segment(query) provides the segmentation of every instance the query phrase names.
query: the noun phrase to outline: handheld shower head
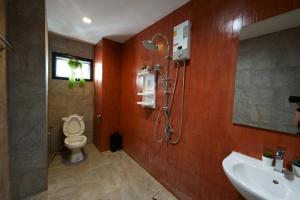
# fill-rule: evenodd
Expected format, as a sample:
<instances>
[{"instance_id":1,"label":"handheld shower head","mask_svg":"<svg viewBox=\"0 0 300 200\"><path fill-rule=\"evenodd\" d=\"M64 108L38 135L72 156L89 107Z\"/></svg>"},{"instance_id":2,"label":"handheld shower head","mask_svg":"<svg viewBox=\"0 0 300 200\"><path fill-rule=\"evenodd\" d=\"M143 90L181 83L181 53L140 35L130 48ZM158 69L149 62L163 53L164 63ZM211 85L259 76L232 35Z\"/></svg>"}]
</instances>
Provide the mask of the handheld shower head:
<instances>
[{"instance_id":1,"label":"handheld shower head","mask_svg":"<svg viewBox=\"0 0 300 200\"><path fill-rule=\"evenodd\" d=\"M144 47L149 50L153 50L154 51L158 49L158 47L156 43L152 40L145 40L142 42Z\"/></svg>"}]
</instances>

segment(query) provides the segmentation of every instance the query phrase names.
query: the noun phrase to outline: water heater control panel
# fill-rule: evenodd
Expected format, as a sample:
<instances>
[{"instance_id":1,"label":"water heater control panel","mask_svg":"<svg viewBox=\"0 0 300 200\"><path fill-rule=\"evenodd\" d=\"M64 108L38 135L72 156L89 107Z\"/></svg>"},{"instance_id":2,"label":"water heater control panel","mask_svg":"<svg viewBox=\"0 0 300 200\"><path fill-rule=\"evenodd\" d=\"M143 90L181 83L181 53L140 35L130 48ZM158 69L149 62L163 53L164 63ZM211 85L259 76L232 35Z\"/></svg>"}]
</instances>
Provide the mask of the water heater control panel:
<instances>
[{"instance_id":1,"label":"water heater control panel","mask_svg":"<svg viewBox=\"0 0 300 200\"><path fill-rule=\"evenodd\" d=\"M190 59L190 55L191 39L191 22L188 20L187 20L182 23L174 27L173 38L173 60L175 61L186 60Z\"/></svg>"}]
</instances>

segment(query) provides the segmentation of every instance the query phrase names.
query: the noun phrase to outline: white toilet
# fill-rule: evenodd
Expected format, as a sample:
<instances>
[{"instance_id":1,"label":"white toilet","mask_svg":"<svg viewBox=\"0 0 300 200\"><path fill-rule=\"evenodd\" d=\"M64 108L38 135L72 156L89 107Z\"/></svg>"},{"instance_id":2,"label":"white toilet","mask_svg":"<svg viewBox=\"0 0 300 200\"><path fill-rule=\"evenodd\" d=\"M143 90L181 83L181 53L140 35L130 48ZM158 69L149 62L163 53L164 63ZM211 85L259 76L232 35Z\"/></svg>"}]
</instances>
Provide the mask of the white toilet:
<instances>
[{"instance_id":1,"label":"white toilet","mask_svg":"<svg viewBox=\"0 0 300 200\"><path fill-rule=\"evenodd\" d=\"M74 114L67 117L62 118L63 122L64 120L63 129L64 134L66 137L64 143L67 148L71 150L70 161L70 162L75 163L82 161L84 158L82 151L83 146L87 143L87 138L83 134L85 129L85 125L83 120L83 116L80 116L76 114Z\"/></svg>"}]
</instances>

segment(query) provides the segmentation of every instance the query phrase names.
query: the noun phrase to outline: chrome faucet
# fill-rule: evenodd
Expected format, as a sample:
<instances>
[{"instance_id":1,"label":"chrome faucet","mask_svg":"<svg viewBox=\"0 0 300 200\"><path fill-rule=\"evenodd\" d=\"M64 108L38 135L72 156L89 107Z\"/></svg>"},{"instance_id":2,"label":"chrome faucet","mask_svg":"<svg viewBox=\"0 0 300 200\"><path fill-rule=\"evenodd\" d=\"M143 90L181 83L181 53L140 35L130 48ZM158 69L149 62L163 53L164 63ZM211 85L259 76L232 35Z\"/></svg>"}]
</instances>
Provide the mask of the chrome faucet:
<instances>
[{"instance_id":1,"label":"chrome faucet","mask_svg":"<svg viewBox=\"0 0 300 200\"><path fill-rule=\"evenodd\" d=\"M283 161L284 151L283 149L279 149L276 151L275 158L275 163L274 170L280 172L284 171L283 170Z\"/></svg>"}]
</instances>

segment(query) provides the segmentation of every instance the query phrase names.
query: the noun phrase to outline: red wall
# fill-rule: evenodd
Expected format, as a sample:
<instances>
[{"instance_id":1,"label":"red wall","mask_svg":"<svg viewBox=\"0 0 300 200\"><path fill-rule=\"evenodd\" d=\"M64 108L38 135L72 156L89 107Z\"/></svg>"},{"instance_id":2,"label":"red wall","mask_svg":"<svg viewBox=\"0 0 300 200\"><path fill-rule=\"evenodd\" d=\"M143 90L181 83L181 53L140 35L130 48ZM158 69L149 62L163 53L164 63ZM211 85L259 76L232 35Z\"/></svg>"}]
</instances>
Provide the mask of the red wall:
<instances>
[{"instance_id":1,"label":"red wall","mask_svg":"<svg viewBox=\"0 0 300 200\"><path fill-rule=\"evenodd\" d=\"M121 83L121 66L122 48L122 44L107 39L103 39L98 43L96 44L95 51L95 67L97 63L102 64L102 79L98 81L96 77L99 77L100 70L95 70L95 83L94 106L94 142L97 148L101 151L107 150L109 146L108 143L110 135L115 131L119 131L120 109L120 105L121 93L120 89ZM100 120L95 117L99 114L103 115Z\"/></svg>"},{"instance_id":2,"label":"red wall","mask_svg":"<svg viewBox=\"0 0 300 200\"><path fill-rule=\"evenodd\" d=\"M241 126L232 124L232 114L238 39L238 31L240 27L238 23L233 23L233 19L246 25L300 6L300 0L226 0L222 1L214 0L198 1L194 0L156 23L127 41L123 47L121 94L121 131L124 137L124 150L180 199L241 199L241 197L231 185L227 179L222 169L222 160L233 151L238 151L258 158L265 147L274 150L279 146L283 147L286 151L285 159L289 162L297 156L300 156L300 139L290 135ZM145 109L136 105L137 99L136 76L139 69L146 64L163 63L161 53L149 52L142 47L142 40L149 39L157 32L161 32L172 38L172 27L189 18L192 23L192 50L190 63L187 68L186 98L184 116L184 128L183 137L177 146L156 144L153 140L152 133L158 110ZM158 93L158 104L162 106L162 91L160 83ZM179 94L175 102L175 113L178 113ZM178 114L176 114L173 123L178 130ZM172 75L174 75L174 70L172 66Z\"/></svg>"}]
</instances>

